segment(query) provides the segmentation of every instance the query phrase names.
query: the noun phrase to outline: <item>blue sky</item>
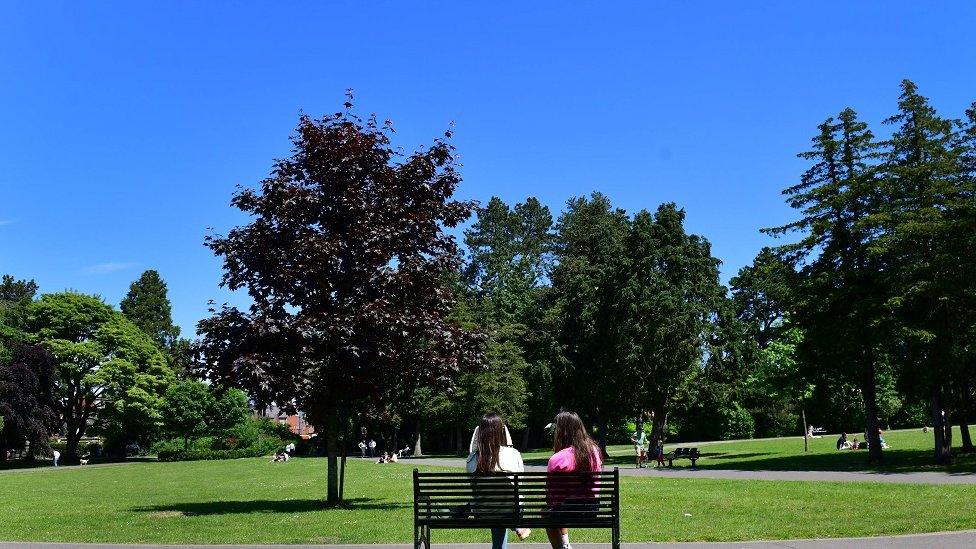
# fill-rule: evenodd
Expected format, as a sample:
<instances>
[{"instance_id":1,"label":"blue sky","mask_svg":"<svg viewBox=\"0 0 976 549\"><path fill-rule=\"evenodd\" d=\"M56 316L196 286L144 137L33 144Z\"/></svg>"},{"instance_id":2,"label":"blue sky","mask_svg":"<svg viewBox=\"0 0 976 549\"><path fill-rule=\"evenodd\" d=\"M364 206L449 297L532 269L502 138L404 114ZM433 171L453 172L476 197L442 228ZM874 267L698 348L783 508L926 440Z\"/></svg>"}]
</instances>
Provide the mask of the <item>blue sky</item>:
<instances>
[{"instance_id":1,"label":"blue sky","mask_svg":"<svg viewBox=\"0 0 976 549\"><path fill-rule=\"evenodd\" d=\"M288 154L288 137L302 111L315 115L336 111L347 88L355 89L357 110L395 120L399 145L409 150L431 141L454 121L465 181L459 195L484 201L494 194L512 202L533 194L557 211L568 197L601 190L630 212L673 200L687 210L689 229L709 237L727 279L769 241L757 229L792 219L779 191L794 182L805 166L794 154L805 149L819 121L851 105L882 134L881 120L893 111L901 78L913 78L945 115L958 116L976 97L976 2L944 2L489 2L473 8L461 2L209 2L22 2L4 5L0 28L0 272L36 279L46 293L67 288L99 294L115 305L142 270L155 267L169 283L175 319L187 335L206 313L208 299L237 301L219 288L220 264L201 243L209 227L222 232L244 220L228 206L235 185L253 185L268 173L273 158Z\"/></svg>"}]
</instances>

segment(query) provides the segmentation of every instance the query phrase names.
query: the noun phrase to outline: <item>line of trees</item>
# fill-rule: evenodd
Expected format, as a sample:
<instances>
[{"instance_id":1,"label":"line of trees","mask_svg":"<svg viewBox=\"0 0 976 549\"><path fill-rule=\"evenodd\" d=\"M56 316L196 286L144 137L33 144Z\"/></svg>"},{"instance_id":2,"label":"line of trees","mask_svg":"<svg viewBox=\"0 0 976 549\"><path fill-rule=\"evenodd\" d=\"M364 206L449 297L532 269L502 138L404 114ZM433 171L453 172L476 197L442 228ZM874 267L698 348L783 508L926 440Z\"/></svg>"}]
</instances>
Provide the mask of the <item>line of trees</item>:
<instances>
[{"instance_id":1,"label":"line of trees","mask_svg":"<svg viewBox=\"0 0 976 549\"><path fill-rule=\"evenodd\" d=\"M973 450L969 437L976 327L976 103L959 119L942 118L911 82L905 80L887 139L878 138L851 108L819 125L810 151L800 155L810 166L784 193L798 217L786 226L764 229L786 243L763 249L723 287L708 239L686 231L684 210L672 203L628 214L600 193L571 198L556 216L535 197L511 205L494 196L482 206L453 198L461 179L450 133L408 156L391 144L392 126L344 111L318 119L303 116L293 138L293 149L256 188L240 188L231 204L251 217L250 223L207 238L206 244L223 262L223 286L246 292L253 303L244 310L223 305L197 325L199 339L191 345L173 326L164 282L151 270L134 283L118 312L98 298L65 291L36 298L37 285L5 276L0 292L0 442L44 450L46 431L66 434L69 460L89 428L122 445L183 427L185 448L195 434L218 431L179 403L202 389L184 379L203 378L216 388L241 387L256 404L303 411L327 441L329 502L340 502L338 459L364 429L412 438L417 453L428 447L465 450L468 430L485 409L502 412L525 448L547 443L543 426L564 406L582 413L603 443L626 440L628 433L650 421L652 440L771 436L799 432L803 411L811 421L837 430L866 429L873 462L884 458L877 433L882 426L931 424L937 463L951 460L953 422L962 428L962 449ZM449 231L473 216L464 234L464 252Z\"/></svg>"}]
</instances>

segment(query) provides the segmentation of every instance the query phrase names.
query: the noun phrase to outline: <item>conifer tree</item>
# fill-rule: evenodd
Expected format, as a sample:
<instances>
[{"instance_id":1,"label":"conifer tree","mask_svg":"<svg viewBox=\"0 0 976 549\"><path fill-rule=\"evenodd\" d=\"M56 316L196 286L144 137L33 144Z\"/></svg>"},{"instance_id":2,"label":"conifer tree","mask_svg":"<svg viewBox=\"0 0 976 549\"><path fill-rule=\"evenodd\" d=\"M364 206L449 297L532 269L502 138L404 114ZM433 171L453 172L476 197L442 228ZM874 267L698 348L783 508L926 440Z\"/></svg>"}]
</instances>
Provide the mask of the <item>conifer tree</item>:
<instances>
[{"instance_id":1,"label":"conifer tree","mask_svg":"<svg viewBox=\"0 0 976 549\"><path fill-rule=\"evenodd\" d=\"M179 337L180 329L172 323L171 304L167 294L169 289L156 270L146 270L139 278L131 284L128 292L121 302L120 307L122 313L134 324L151 337L163 349L169 349Z\"/></svg>"},{"instance_id":2,"label":"conifer tree","mask_svg":"<svg viewBox=\"0 0 976 549\"><path fill-rule=\"evenodd\" d=\"M934 430L936 463L948 463L951 459L953 381L960 375L964 362L960 327L965 325L974 304L973 282L976 278L976 250L973 246L973 182L967 175L965 150L956 132L958 122L940 117L912 81L904 80L897 112L885 122L895 127L887 146L884 167L886 200L881 225L884 233L879 246L891 264L888 286L892 289L890 304L896 312L905 345L910 374L930 392L931 414Z\"/></svg>"},{"instance_id":3,"label":"conifer tree","mask_svg":"<svg viewBox=\"0 0 976 549\"><path fill-rule=\"evenodd\" d=\"M877 398L877 369L883 361L880 348L884 340L884 295L880 294L883 264L871 250L876 242L876 231L871 227L879 212L881 194L874 167L879 148L866 124L858 120L855 112L849 108L820 125L818 135L813 138L813 150L798 155L815 163L802 175L800 183L784 190L790 205L801 213L800 219L788 225L765 231L777 235L798 231L803 236L798 242L781 246L777 249L788 258L801 262L801 288L795 301L793 319L805 334L797 349L808 364L816 364L858 384L863 398L869 447L869 460L878 464L883 459L879 440Z\"/></svg>"}]
</instances>

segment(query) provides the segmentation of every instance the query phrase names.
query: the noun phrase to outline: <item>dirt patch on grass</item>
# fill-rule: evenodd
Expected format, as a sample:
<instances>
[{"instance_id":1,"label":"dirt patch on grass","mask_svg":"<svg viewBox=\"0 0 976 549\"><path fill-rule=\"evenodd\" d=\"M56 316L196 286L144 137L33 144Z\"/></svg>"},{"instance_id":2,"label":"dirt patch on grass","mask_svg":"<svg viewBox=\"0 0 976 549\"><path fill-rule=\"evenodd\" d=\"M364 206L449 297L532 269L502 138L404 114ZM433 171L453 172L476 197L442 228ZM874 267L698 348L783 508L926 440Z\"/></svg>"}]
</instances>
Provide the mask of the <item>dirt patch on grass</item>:
<instances>
[{"instance_id":1,"label":"dirt patch on grass","mask_svg":"<svg viewBox=\"0 0 976 549\"><path fill-rule=\"evenodd\" d=\"M174 518L192 516L195 514L191 512L181 511L157 511L155 512L149 513L148 517L158 519Z\"/></svg>"}]
</instances>

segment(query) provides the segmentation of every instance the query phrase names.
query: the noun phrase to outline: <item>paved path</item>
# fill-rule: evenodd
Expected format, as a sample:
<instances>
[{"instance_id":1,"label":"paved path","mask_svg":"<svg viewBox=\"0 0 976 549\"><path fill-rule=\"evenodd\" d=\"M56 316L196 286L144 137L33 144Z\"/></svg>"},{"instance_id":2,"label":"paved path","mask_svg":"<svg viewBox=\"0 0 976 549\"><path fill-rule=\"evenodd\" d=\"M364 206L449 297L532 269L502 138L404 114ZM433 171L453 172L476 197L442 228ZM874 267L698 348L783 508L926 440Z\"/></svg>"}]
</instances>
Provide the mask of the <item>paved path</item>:
<instances>
[{"instance_id":1,"label":"paved path","mask_svg":"<svg viewBox=\"0 0 976 549\"><path fill-rule=\"evenodd\" d=\"M976 547L976 531L956 532L869 538L847 538L816 540L798 540L708 543L622 543L623 549L821 549L846 548L869 549L907 549L911 548L944 549L960 549ZM0 543L0 549L248 549L271 548L306 549L412 549L412 544L336 545L299 545L283 546L261 545L135 545L89 544L23 543ZM434 549L456 548L461 549L481 549L491 544L435 544ZM549 549L549 544L531 543L511 543L512 549ZM605 544L580 543L573 546L579 549L606 548Z\"/></svg>"},{"instance_id":2,"label":"paved path","mask_svg":"<svg viewBox=\"0 0 976 549\"><path fill-rule=\"evenodd\" d=\"M700 478L746 480L815 481L844 482L914 483L925 484L976 484L976 473L916 472L872 472L868 471L854 472L824 471L761 471L713 469L681 467L675 468L654 468L636 469L632 467L624 467L619 470L622 476L677 478ZM399 463L462 468L465 460L458 458L406 458ZM526 466L527 471L546 471L543 466Z\"/></svg>"}]
</instances>

